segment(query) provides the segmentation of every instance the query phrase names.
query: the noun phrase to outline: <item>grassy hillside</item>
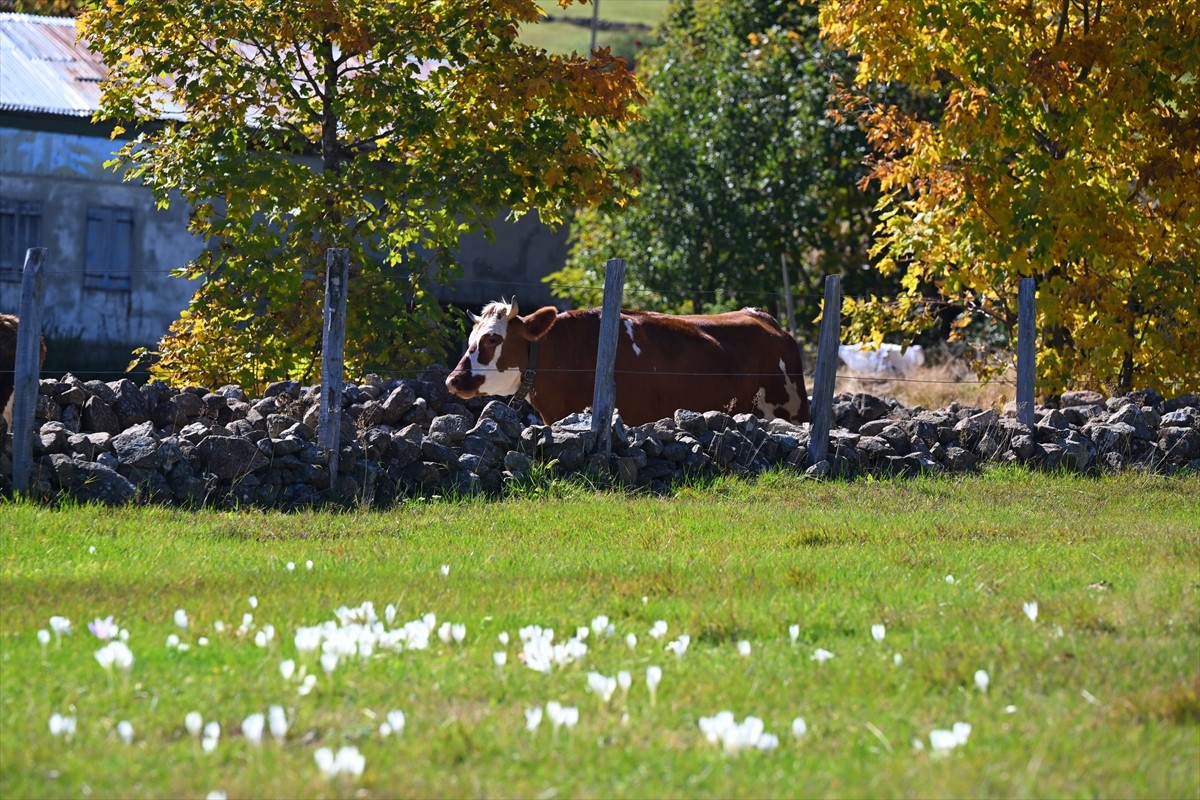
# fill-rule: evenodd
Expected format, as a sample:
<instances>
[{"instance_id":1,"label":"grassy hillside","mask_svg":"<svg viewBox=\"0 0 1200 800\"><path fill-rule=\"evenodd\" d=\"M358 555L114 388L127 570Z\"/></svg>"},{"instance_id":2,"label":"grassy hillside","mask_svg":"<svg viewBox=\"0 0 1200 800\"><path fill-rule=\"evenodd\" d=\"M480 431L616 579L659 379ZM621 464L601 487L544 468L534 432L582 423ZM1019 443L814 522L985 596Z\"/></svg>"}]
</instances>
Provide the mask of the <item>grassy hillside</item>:
<instances>
[{"instance_id":1,"label":"grassy hillside","mask_svg":"<svg viewBox=\"0 0 1200 800\"><path fill-rule=\"evenodd\" d=\"M636 58L638 51L655 40L654 29L665 13L669 0L600 0L598 8L600 24L597 33L597 47L610 47L615 53ZM521 36L527 41L553 52L567 53L572 52L587 53L591 40L590 25L594 10L592 4L574 4L563 10L552 0L543 0L542 7L549 17L540 24L525 26Z\"/></svg>"}]
</instances>

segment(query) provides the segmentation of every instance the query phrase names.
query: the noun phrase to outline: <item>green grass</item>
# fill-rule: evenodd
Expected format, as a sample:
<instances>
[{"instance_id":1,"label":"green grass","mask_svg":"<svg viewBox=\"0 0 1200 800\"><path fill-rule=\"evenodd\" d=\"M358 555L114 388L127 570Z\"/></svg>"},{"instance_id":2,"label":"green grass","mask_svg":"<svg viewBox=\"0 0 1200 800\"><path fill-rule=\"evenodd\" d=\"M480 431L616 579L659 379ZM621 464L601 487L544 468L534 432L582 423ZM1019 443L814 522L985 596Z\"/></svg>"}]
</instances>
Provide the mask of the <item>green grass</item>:
<instances>
[{"instance_id":1,"label":"green grass","mask_svg":"<svg viewBox=\"0 0 1200 800\"><path fill-rule=\"evenodd\" d=\"M636 29L600 29L597 33L597 47L610 47L614 53L636 58L640 49L658 40L654 31L666 12L669 0L601 0L599 7L599 19L611 22L632 23L648 26L652 30ZM564 17L591 23L593 12L592 4L573 4L562 10L554 0L547 0L541 4L544 11L555 21L544 21L538 24L524 26L521 33L522 41L558 53L587 53L591 42L590 28L562 21Z\"/></svg>"},{"instance_id":2,"label":"green grass","mask_svg":"<svg viewBox=\"0 0 1200 800\"><path fill-rule=\"evenodd\" d=\"M776 473L753 483L721 480L665 498L619 496L556 484L511 500L413 503L389 513L261 514L0 505L0 796L201 797L219 787L231 796L724 796L1198 796L1200 783L1200 479L1130 475L1098 479L999 471L972 478L815 483ZM431 613L468 627L464 643L344 662L306 698L277 672L280 660L296 657L293 632L367 600L398 606L397 624ZM519 664L517 629L530 623L553 627L561 639L599 614L609 615L618 635L591 638L583 660L546 676ZM696 722L723 709L761 717L781 741L777 751L727 754L703 740ZM109 678L92 658L98 646L85 623L110 613L128 630L136 660L130 675ZM367 769L358 783L326 783L313 763L316 748L349 744L363 752ZM252 747L239 732L241 719L283 703L293 724L285 743ZM526 732L524 709L551 700L580 707L575 730ZM586 688L589 669L610 675L631 670L634 688L605 708ZM221 744L207 756L183 731L184 714L194 709L223 725ZM212 626L219 619L237 628L253 594L255 626L273 624L278 634L267 648ZM939 759L930 754L928 734L962 720L974 726L968 744ZM55 613L71 618L75 632L43 649L35 636ZM75 713L79 731L70 743L50 737L46 721L54 711ZM409 724L402 738L382 739L377 725L391 708L405 711ZM183 653L165 647L177 607L192 618ZM650 663L664 668L656 705L651 705L643 676ZM663 652L663 645L683 632L693 639L683 658ZM134 744L121 744L114 727L123 718L135 726ZM788 733L794 717L805 717L810 733L798 742ZM646 633L659 618L670 627L657 643ZM977 668L991 675L987 694L973 686ZM825 665L810 660L818 646L835 654ZM1035 623L1021 609L1031 599L1040 603ZM875 622L887 626L882 643L869 635ZM502 671L491 660L499 649L510 657ZM748 659L736 653L741 639L753 645ZM799 642L789 640L788 624L800 624Z\"/></svg>"}]
</instances>

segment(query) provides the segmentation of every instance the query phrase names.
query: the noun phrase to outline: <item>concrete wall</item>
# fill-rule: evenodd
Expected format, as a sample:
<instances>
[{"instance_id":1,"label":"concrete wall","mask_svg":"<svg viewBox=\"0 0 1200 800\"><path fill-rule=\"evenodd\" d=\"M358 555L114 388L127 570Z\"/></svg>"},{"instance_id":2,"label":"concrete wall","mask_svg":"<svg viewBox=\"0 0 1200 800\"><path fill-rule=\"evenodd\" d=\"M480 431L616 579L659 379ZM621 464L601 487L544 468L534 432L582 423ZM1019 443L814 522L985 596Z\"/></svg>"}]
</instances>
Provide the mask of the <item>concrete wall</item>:
<instances>
[{"instance_id":1,"label":"concrete wall","mask_svg":"<svg viewBox=\"0 0 1200 800\"><path fill-rule=\"evenodd\" d=\"M187 232L188 207L180 201L166 210L156 209L151 191L141 185L122 182L102 165L121 144L103 138L53 132L0 128L0 194L4 199L41 202L42 243L47 249L44 328L48 334L78 336L81 342L137 346L154 344L186 305L194 290L194 284L168 274L199 254L204 244ZM88 207L119 207L133 211L130 287L128 291L84 288L84 271ZM15 312L19 303L20 283L0 280L0 311Z\"/></svg>"}]
</instances>

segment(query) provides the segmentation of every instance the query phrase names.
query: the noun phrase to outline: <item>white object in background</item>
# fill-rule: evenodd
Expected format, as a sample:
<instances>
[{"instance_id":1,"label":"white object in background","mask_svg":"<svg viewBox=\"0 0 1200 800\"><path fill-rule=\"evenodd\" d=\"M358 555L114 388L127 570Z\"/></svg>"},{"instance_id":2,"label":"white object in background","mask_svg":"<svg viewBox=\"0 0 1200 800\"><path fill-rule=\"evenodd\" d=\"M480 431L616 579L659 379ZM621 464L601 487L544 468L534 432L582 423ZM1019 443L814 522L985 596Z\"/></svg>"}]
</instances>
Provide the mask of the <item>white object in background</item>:
<instances>
[{"instance_id":1,"label":"white object in background","mask_svg":"<svg viewBox=\"0 0 1200 800\"><path fill-rule=\"evenodd\" d=\"M925 364L925 359L922 346L912 345L906 348L900 345L884 343L876 350L869 350L865 344L849 345L839 345L839 358L851 369L862 373L904 375Z\"/></svg>"}]
</instances>

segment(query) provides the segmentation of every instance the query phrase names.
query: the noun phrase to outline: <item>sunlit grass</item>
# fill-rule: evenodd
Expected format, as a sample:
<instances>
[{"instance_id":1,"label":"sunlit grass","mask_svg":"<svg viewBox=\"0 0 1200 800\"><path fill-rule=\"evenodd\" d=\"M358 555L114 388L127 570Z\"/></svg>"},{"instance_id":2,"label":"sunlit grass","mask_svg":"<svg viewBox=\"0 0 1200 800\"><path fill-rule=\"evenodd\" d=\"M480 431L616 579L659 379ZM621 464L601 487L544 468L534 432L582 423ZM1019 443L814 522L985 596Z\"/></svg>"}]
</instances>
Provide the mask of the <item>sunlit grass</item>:
<instances>
[{"instance_id":1,"label":"sunlit grass","mask_svg":"<svg viewBox=\"0 0 1200 800\"><path fill-rule=\"evenodd\" d=\"M419 502L385 513L190 513L168 510L0 506L0 796L202 796L217 788L236 796L489 796L1070 795L1195 797L1200 784L1200 564L1200 478L1046 476L1013 470L963 478L816 484L779 472L752 483L723 479L660 497L627 498L554 483L504 501ZM330 675L295 651L294 632L367 600L397 606L396 627L427 613L467 627L462 644L432 638L428 650L344 659ZM576 663L542 675L520 664L522 625L552 626L560 642L607 614L615 635L589 634L587 653ZM760 717L779 748L730 755L706 741L698 722L723 710ZM128 674L101 669L87 622L110 614L127 630L135 660ZM318 748L357 747L366 761L361 779L327 783L313 758ZM250 744L239 725L274 704L285 707L290 725L285 743ZM553 701L580 709L576 727L526 729L526 711ZM207 755L183 725L193 709L223 728L216 749ZM930 733L962 721L973 726L967 742L940 758L931 752ZM633 684L605 704L587 684L589 671L612 677L625 670ZM319 678L308 697L278 669L290 658ZM43 646L36 636L54 614L69 617L75 632ZM77 719L71 741L51 736L49 718L55 711ZM404 734L382 737L378 727L394 709L406 713ZM652 706L644 677L652 664L664 672ZM266 647L255 646L252 633L270 623L277 633ZM682 657L665 649L683 633L690 639ZM133 726L132 745L121 742L120 721ZM797 716L807 721L802 739L790 734ZM659 619L668 625L660 640L649 634ZM167 648L172 633L190 649ZM173 618L186 611L186 632Z\"/></svg>"}]
</instances>

